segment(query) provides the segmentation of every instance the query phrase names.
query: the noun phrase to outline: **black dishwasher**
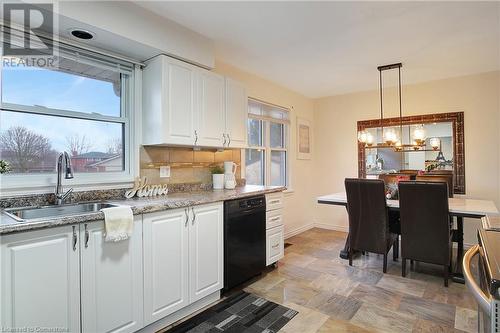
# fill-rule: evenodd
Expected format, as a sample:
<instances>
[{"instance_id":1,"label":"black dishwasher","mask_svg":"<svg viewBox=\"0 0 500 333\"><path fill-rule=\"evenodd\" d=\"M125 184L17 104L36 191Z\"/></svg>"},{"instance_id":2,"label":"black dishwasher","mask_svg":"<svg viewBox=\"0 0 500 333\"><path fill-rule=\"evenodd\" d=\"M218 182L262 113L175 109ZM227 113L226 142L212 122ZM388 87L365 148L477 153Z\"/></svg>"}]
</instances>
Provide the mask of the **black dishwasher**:
<instances>
[{"instance_id":1,"label":"black dishwasher","mask_svg":"<svg viewBox=\"0 0 500 333\"><path fill-rule=\"evenodd\" d=\"M266 203L264 195L246 198L226 201L224 203L224 290L228 290L233 288L261 273L266 265Z\"/></svg>"}]
</instances>

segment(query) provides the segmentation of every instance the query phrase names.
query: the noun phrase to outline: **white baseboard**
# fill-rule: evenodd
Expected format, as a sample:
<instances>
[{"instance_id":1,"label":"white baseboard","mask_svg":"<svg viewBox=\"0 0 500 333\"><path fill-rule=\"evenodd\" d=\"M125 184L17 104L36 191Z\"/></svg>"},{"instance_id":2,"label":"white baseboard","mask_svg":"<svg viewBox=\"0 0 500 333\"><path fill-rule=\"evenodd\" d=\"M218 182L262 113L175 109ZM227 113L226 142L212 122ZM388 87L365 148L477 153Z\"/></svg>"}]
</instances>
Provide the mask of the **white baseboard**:
<instances>
[{"instance_id":1,"label":"white baseboard","mask_svg":"<svg viewBox=\"0 0 500 333\"><path fill-rule=\"evenodd\" d=\"M284 236L285 239L287 239L306 231L313 228L318 228L332 230L344 232L348 232L348 227L346 226L333 225L329 224L317 223L310 223L308 224L300 227L293 230L287 231Z\"/></svg>"},{"instance_id":2,"label":"white baseboard","mask_svg":"<svg viewBox=\"0 0 500 333\"><path fill-rule=\"evenodd\" d=\"M287 239L299 234L313 228L316 225L313 223L311 223L300 227L293 230L290 230L285 233L284 238Z\"/></svg>"},{"instance_id":3,"label":"white baseboard","mask_svg":"<svg viewBox=\"0 0 500 333\"><path fill-rule=\"evenodd\" d=\"M323 229L339 231L347 233L349 228L348 227L348 226L335 225L323 223L314 223L314 227Z\"/></svg>"}]
</instances>

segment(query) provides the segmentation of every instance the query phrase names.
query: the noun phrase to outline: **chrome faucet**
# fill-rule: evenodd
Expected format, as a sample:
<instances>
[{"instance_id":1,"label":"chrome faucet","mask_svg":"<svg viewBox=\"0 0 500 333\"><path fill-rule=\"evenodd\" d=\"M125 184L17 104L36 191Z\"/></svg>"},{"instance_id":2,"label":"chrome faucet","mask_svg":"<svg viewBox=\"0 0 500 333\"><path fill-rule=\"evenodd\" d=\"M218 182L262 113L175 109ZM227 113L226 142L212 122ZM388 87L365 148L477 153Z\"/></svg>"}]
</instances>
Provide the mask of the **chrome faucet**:
<instances>
[{"instance_id":1,"label":"chrome faucet","mask_svg":"<svg viewBox=\"0 0 500 333\"><path fill-rule=\"evenodd\" d=\"M57 205L61 205L73 191L73 188L71 188L67 191L63 193L62 184L62 178L63 168L65 175L65 179L70 179L74 178L73 176L73 172L69 155L66 151L60 153L57 159L56 170L57 168L57 181L55 191L55 198L56 196L55 203Z\"/></svg>"}]
</instances>

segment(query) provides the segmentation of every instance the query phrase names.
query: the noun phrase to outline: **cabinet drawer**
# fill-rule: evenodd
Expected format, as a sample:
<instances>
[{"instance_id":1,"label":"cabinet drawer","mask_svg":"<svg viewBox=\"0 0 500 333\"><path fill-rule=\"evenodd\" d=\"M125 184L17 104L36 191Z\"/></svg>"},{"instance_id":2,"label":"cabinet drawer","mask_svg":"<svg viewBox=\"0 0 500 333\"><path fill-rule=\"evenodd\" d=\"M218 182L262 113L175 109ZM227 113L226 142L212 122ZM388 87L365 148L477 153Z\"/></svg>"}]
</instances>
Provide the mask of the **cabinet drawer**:
<instances>
[{"instance_id":1,"label":"cabinet drawer","mask_svg":"<svg viewBox=\"0 0 500 333\"><path fill-rule=\"evenodd\" d=\"M266 231L266 265L270 265L276 262L284 256L284 229L282 225L277 227L273 228Z\"/></svg>"},{"instance_id":2,"label":"cabinet drawer","mask_svg":"<svg viewBox=\"0 0 500 333\"><path fill-rule=\"evenodd\" d=\"M266 194L266 210L268 211L283 208L283 192L280 192L276 193Z\"/></svg>"},{"instance_id":3,"label":"cabinet drawer","mask_svg":"<svg viewBox=\"0 0 500 333\"><path fill-rule=\"evenodd\" d=\"M283 225L283 209L279 208L281 209L276 209L271 211L267 211L266 214L266 229L270 229L279 226Z\"/></svg>"}]
</instances>

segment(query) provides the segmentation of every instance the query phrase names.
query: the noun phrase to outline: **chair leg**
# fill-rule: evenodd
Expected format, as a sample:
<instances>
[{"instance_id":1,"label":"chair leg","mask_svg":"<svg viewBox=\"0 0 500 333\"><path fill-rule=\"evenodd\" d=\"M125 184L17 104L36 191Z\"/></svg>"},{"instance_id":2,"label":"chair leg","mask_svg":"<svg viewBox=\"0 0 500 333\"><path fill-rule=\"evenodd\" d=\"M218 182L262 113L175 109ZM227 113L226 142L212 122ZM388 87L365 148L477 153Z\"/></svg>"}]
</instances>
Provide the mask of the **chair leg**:
<instances>
[{"instance_id":1,"label":"chair leg","mask_svg":"<svg viewBox=\"0 0 500 333\"><path fill-rule=\"evenodd\" d=\"M352 266L352 260L353 252L352 248L349 248L349 254L348 252L349 262L349 266Z\"/></svg>"},{"instance_id":2,"label":"chair leg","mask_svg":"<svg viewBox=\"0 0 500 333\"><path fill-rule=\"evenodd\" d=\"M397 261L399 252L399 243L397 238L396 238L393 245L393 261Z\"/></svg>"},{"instance_id":3,"label":"chair leg","mask_svg":"<svg viewBox=\"0 0 500 333\"><path fill-rule=\"evenodd\" d=\"M387 271L387 253L383 255L383 273L386 273Z\"/></svg>"},{"instance_id":4,"label":"chair leg","mask_svg":"<svg viewBox=\"0 0 500 333\"><path fill-rule=\"evenodd\" d=\"M447 287L448 287L449 273L449 265L444 265L444 286Z\"/></svg>"},{"instance_id":5,"label":"chair leg","mask_svg":"<svg viewBox=\"0 0 500 333\"><path fill-rule=\"evenodd\" d=\"M406 277L406 259L404 258L402 258L402 277Z\"/></svg>"}]
</instances>

